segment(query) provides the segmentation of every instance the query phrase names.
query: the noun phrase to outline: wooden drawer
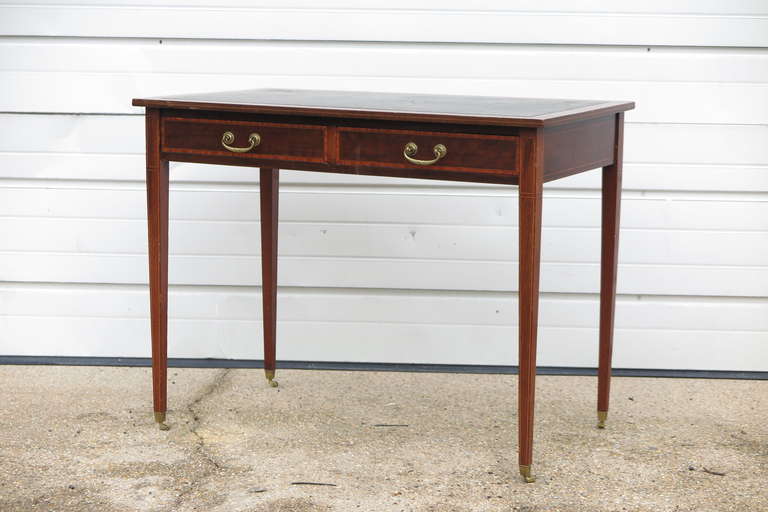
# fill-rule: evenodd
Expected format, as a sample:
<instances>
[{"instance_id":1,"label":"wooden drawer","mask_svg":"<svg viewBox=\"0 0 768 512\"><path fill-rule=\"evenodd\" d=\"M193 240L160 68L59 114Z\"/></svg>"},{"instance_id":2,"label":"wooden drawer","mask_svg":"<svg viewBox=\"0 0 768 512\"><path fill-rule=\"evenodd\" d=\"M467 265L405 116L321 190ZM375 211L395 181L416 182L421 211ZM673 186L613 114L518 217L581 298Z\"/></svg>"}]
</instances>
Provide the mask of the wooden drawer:
<instances>
[{"instance_id":1,"label":"wooden drawer","mask_svg":"<svg viewBox=\"0 0 768 512\"><path fill-rule=\"evenodd\" d=\"M342 127L338 128L338 164L360 167L368 166L442 170L448 171L479 172L501 174L517 174L519 169L518 160L518 138L514 136L397 130ZM409 157L422 161L429 161L435 158L435 147L442 144L447 150L445 156L433 163L426 165L421 165L410 162L404 154L408 143L414 143L419 149Z\"/></svg>"},{"instance_id":2,"label":"wooden drawer","mask_svg":"<svg viewBox=\"0 0 768 512\"><path fill-rule=\"evenodd\" d=\"M281 160L311 162L326 162L326 127L321 126L259 122L168 117L163 120L162 131L162 151L172 153L186 153L221 156L230 156L248 159ZM235 149L245 149L252 145L249 140L250 134L258 134L258 142L246 151L234 151L226 148L224 143ZM223 138L228 131L233 136L228 139Z\"/></svg>"}]
</instances>

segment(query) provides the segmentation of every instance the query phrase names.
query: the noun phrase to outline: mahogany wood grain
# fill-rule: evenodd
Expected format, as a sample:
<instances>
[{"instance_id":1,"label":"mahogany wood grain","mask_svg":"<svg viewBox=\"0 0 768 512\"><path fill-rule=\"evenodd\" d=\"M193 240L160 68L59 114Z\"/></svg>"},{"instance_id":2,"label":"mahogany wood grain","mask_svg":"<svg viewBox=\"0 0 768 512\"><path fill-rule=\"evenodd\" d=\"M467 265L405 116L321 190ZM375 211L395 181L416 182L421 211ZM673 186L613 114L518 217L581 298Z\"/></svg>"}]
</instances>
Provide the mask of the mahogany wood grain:
<instances>
[{"instance_id":1,"label":"mahogany wood grain","mask_svg":"<svg viewBox=\"0 0 768 512\"><path fill-rule=\"evenodd\" d=\"M498 97L341 91L274 89L254 89L248 90L193 94L132 100L135 106L240 112L258 114L283 114L380 120L427 121L445 123L537 127L602 116L634 108L634 103L584 100Z\"/></svg>"},{"instance_id":2,"label":"mahogany wood grain","mask_svg":"<svg viewBox=\"0 0 768 512\"><path fill-rule=\"evenodd\" d=\"M167 333L168 285L168 214L169 192L169 162L160 157L160 112L155 109L148 109L145 115L146 127L146 177L147 199L149 272L152 360L153 394L154 412L165 413L167 406Z\"/></svg>"},{"instance_id":3,"label":"mahogany wood grain","mask_svg":"<svg viewBox=\"0 0 768 512\"><path fill-rule=\"evenodd\" d=\"M279 170L275 168L261 168L260 173L261 251L262 274L263 329L264 369L274 371L276 368L276 324L277 320L276 311L277 306L278 220Z\"/></svg>"},{"instance_id":4,"label":"mahogany wood grain","mask_svg":"<svg viewBox=\"0 0 768 512\"><path fill-rule=\"evenodd\" d=\"M466 182L514 185L518 185L518 178L517 174L491 173L470 171L466 172L441 170L428 167L397 168L383 165L357 166L338 164L334 165L306 162L290 162L266 159L254 159L250 160L233 158L228 156L162 152L163 157L171 161L250 167L279 167L297 170L343 174L436 180L444 180Z\"/></svg>"},{"instance_id":5,"label":"mahogany wood grain","mask_svg":"<svg viewBox=\"0 0 768 512\"><path fill-rule=\"evenodd\" d=\"M309 171L519 185L519 438L519 464L527 470L532 465L543 182L603 166L602 237L598 411L608 410L616 284L624 112L634 107L633 103L568 100L555 100L311 91L258 90L133 100L134 105L146 106L147 175L150 286L154 411L166 412L168 240L168 160L260 167L264 365L267 372L276 370L276 318L279 167ZM449 154L436 164L424 167L402 161L405 143L414 142L420 147L415 159L431 159L434 144L446 144ZM232 153L221 147L222 132L233 131L237 146L245 145L250 132L257 131L263 136L263 145L248 153Z\"/></svg>"},{"instance_id":6,"label":"mahogany wood grain","mask_svg":"<svg viewBox=\"0 0 768 512\"><path fill-rule=\"evenodd\" d=\"M624 116L623 112L615 115L615 124L614 163L602 169L602 218L601 241L601 277L600 300L599 349L598 388L597 410L608 413L609 405L612 352L613 344L619 236L623 151L623 136Z\"/></svg>"},{"instance_id":7,"label":"mahogany wood grain","mask_svg":"<svg viewBox=\"0 0 768 512\"><path fill-rule=\"evenodd\" d=\"M217 112L173 109L164 112L162 156L167 160L256 167L286 167L298 170L413 178L504 184L516 184L519 164L516 154L518 128L451 125L417 122L372 121L361 119L344 119L297 116L254 115L231 112ZM394 162L339 161L339 132L346 130L362 131L370 136L387 132L404 133L412 136L434 134L444 137L458 136L454 139L463 143L458 149L470 149L470 157L474 155L474 167L463 165L448 168L440 166L419 166L407 163L402 154L402 147L387 147L385 158ZM229 152L221 146L222 126L236 134L236 140L246 140L251 130L244 128L241 132L232 129L241 125L247 127L266 125L293 128L300 126L323 129L325 134L325 158L309 157L284 143L279 155L265 154L266 140L252 152L242 154ZM312 139L313 148L319 147L320 143L300 131L291 131L300 142ZM445 159L456 161L459 156L452 145ZM370 142L363 148L346 145L353 152L382 144ZM481 165L501 167L514 170L484 169ZM201 137L200 126L209 130ZM491 158L495 151L499 158ZM427 151L435 145L428 145Z\"/></svg>"},{"instance_id":8,"label":"mahogany wood grain","mask_svg":"<svg viewBox=\"0 0 768 512\"><path fill-rule=\"evenodd\" d=\"M543 132L544 156L544 182L550 181L588 170L597 168L612 164L615 156L614 144L616 127L614 116L604 116L604 117L544 128Z\"/></svg>"},{"instance_id":9,"label":"mahogany wood grain","mask_svg":"<svg viewBox=\"0 0 768 512\"><path fill-rule=\"evenodd\" d=\"M519 465L530 467L532 462L536 363L539 290L539 277L541 242L543 171L543 149L541 128L523 132L521 138L524 172L520 175L519 194L519 383L518 407Z\"/></svg>"},{"instance_id":10,"label":"mahogany wood grain","mask_svg":"<svg viewBox=\"0 0 768 512\"><path fill-rule=\"evenodd\" d=\"M171 117L163 119L162 148L163 152L203 154L226 156L238 159L259 159L316 162L326 162L326 127L297 124L273 123L254 121L240 121L221 119L194 119ZM259 145L245 153L237 153L226 149L222 144L222 135L228 131L234 133L235 139L230 145L237 147L247 147L250 133L258 133L261 138Z\"/></svg>"},{"instance_id":11,"label":"mahogany wood grain","mask_svg":"<svg viewBox=\"0 0 768 512\"><path fill-rule=\"evenodd\" d=\"M274 114L248 113L228 111L187 109L162 109L163 117L196 120L226 120L246 122L259 122L281 124L294 124L310 126L345 127L351 127L393 130L406 130L422 132L440 132L463 133L516 136L521 128L514 126L476 125L457 124L430 122L416 117L408 121L390 120L382 120L348 117L315 116L283 113L278 115Z\"/></svg>"},{"instance_id":12,"label":"mahogany wood grain","mask_svg":"<svg viewBox=\"0 0 768 512\"><path fill-rule=\"evenodd\" d=\"M339 127L338 132L338 164L351 166L357 168L372 166L384 166L398 168L425 168L432 170L517 174L518 165L517 150L517 137L479 134L461 134L442 132L431 132L408 130L389 130L370 128L359 128ZM403 154L405 145L413 141L418 147L418 152L413 158L424 160L434 159L433 148L438 144L443 144L448 150L446 156L434 164L427 166L419 166L407 161Z\"/></svg>"}]
</instances>

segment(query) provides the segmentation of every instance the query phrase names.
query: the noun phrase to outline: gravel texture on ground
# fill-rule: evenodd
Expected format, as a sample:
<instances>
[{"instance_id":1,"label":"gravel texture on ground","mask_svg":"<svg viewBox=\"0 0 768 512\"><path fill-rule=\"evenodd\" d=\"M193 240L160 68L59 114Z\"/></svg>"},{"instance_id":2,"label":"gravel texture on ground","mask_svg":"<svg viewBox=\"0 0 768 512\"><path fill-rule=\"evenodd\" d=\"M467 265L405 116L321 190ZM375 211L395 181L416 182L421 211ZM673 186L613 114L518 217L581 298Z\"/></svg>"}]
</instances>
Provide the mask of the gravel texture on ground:
<instances>
[{"instance_id":1,"label":"gravel texture on ground","mask_svg":"<svg viewBox=\"0 0 768 512\"><path fill-rule=\"evenodd\" d=\"M768 381L614 378L607 430L595 429L596 378L545 376L538 377L533 473L539 478L535 484L524 484L517 473L516 376L490 375L278 370L279 388L268 388L261 370L170 369L168 431L160 431L152 421L150 371L144 368L1 366L0 371L0 511L204 511L208 512L413 511L423 512L542 511L768 511Z\"/></svg>"}]
</instances>

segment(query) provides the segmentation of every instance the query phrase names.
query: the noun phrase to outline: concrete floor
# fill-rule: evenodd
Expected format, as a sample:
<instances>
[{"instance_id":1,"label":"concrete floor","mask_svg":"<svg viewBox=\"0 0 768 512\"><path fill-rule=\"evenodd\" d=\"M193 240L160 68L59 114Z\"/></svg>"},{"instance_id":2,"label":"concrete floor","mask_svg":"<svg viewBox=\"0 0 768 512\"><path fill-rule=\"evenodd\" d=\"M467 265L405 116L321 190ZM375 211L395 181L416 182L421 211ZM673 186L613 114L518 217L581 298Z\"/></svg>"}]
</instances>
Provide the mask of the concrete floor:
<instances>
[{"instance_id":1,"label":"concrete floor","mask_svg":"<svg viewBox=\"0 0 768 512\"><path fill-rule=\"evenodd\" d=\"M768 511L768 381L747 381L614 378L611 412L606 430L595 429L595 377L543 377L538 378L534 484L523 484L518 475L516 455L516 376L302 371L278 371L279 389L268 388L260 370L170 370L168 432L158 431L152 420L149 369L86 367L0 366L0 511L247 511L251 512L368 511L464 512L469 511ZM334 485L297 485L293 482L314 482Z\"/></svg>"}]
</instances>

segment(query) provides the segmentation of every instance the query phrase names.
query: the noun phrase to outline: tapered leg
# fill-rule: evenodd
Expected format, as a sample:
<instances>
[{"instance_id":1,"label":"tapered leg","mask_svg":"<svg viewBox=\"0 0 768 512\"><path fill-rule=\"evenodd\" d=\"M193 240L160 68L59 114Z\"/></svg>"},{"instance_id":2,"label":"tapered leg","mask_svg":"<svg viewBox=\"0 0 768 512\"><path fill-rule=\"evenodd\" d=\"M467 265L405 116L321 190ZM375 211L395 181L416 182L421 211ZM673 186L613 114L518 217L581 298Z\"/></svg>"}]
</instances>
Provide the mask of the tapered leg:
<instances>
[{"instance_id":1,"label":"tapered leg","mask_svg":"<svg viewBox=\"0 0 768 512\"><path fill-rule=\"evenodd\" d=\"M146 171L148 226L149 271L152 359L154 417L161 430L168 430L165 421L167 402L167 298L168 276L168 222L169 176L168 162L160 158L159 145L159 115L156 110L148 109L146 115L146 156L147 160Z\"/></svg>"},{"instance_id":2,"label":"tapered leg","mask_svg":"<svg viewBox=\"0 0 768 512\"><path fill-rule=\"evenodd\" d=\"M597 410L598 428L605 428L609 405L612 351L613 341L619 233L622 167L623 125L623 113L617 115L615 155L614 165L602 168L602 225L601 248L601 273L599 347L598 396Z\"/></svg>"},{"instance_id":3,"label":"tapered leg","mask_svg":"<svg viewBox=\"0 0 768 512\"><path fill-rule=\"evenodd\" d=\"M261 168L260 173L261 230L262 284L264 349L264 366L266 378L272 387L277 387L278 383L274 380L276 367L276 313L278 222L279 169Z\"/></svg>"},{"instance_id":4,"label":"tapered leg","mask_svg":"<svg viewBox=\"0 0 768 512\"><path fill-rule=\"evenodd\" d=\"M518 400L519 458L520 472L526 482L536 481L531 472L533 440L537 334L539 291L539 277L542 210L542 181L539 137L524 138L525 149L528 159L520 179L519 200L519 395Z\"/></svg>"}]
</instances>

